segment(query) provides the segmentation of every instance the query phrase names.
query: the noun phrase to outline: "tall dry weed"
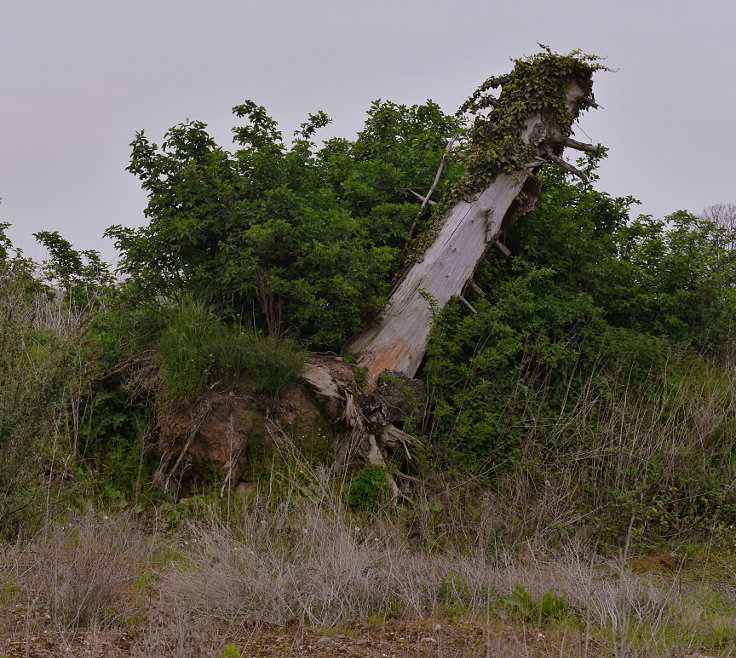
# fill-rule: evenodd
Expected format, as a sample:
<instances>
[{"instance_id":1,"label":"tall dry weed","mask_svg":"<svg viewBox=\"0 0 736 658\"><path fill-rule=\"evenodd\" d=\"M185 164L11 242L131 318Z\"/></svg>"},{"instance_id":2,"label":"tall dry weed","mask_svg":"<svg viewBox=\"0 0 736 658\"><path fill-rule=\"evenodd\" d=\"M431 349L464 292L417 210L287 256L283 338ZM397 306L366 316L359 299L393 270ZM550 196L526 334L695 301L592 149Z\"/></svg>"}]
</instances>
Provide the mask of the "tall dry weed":
<instances>
[{"instance_id":1,"label":"tall dry weed","mask_svg":"<svg viewBox=\"0 0 736 658\"><path fill-rule=\"evenodd\" d=\"M113 519L88 512L80 517L50 527L30 542L20 542L13 548L14 567L13 584L30 610L36 608L50 615L54 627L76 629L89 626L104 627L121 623L135 615L137 607L143 603L135 598L154 567L151 562L156 552L157 540L150 536L146 537L129 517L119 516Z\"/></svg>"}]
</instances>

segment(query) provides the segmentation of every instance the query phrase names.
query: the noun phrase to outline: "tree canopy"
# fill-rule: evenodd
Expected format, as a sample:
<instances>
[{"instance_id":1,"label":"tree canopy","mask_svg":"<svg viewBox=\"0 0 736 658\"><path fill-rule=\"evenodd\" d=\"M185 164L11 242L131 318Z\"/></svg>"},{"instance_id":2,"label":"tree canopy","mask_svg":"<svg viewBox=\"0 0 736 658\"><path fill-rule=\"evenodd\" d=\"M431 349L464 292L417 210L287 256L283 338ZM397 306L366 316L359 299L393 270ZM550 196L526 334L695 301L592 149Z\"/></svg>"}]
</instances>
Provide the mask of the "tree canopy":
<instances>
[{"instance_id":1,"label":"tree canopy","mask_svg":"<svg viewBox=\"0 0 736 658\"><path fill-rule=\"evenodd\" d=\"M312 140L315 131L330 121L322 111L309 117L288 145L264 108L248 101L232 109L245 123L232 129L237 149L231 152L217 145L200 122L189 122L173 127L158 147L142 132L135 137L130 168L150 196L146 213L151 222L140 230L112 227L107 231L122 252L122 268L138 296L178 298L185 293L216 306L222 314L251 318L256 325L276 334L290 332L316 346L337 349L381 309L394 276L401 265L409 229L417 216L417 205L409 189L424 187L433 175L448 138L463 128L459 119L445 115L434 102L409 107L377 100L369 109L365 127L353 141L334 137L318 147Z\"/></svg>"}]
</instances>

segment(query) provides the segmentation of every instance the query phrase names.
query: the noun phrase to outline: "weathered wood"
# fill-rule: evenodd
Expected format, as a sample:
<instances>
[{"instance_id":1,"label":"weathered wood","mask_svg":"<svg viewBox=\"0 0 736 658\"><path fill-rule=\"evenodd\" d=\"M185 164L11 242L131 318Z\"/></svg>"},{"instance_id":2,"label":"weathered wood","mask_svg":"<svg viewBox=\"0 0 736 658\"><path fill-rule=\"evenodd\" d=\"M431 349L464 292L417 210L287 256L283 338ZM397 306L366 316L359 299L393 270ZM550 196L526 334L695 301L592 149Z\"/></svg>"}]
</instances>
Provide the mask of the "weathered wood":
<instances>
[{"instance_id":1,"label":"weathered wood","mask_svg":"<svg viewBox=\"0 0 736 658\"><path fill-rule=\"evenodd\" d=\"M473 274L489 245L493 243L498 235L505 212L520 192L526 178L525 174L518 176L502 174L472 202L459 201L444 217L437 237L420 259L409 270L391 297L388 306L379 322L370 328L351 343L349 350L358 355L358 364L367 369L368 386L374 387L382 371L393 370L414 376L423 358L432 319L432 307L441 308L454 296L459 294Z\"/></svg>"},{"instance_id":2,"label":"weathered wood","mask_svg":"<svg viewBox=\"0 0 736 658\"><path fill-rule=\"evenodd\" d=\"M350 343L349 350L358 356L358 365L364 367L369 389L375 386L382 372L390 370L403 373L411 377L415 375L424 357L426 344L434 313L445 306L450 299L462 293L489 247L497 241L505 219L513 219L532 208L536 198L519 198L523 188L527 197L536 196L524 183L540 164L535 160L530 167L522 167L516 172L498 174L489 186L470 200L459 200L442 218L434 239L428 248L408 270L392 294L388 304L379 320ZM570 125L559 125L550 112L538 112L527 120L521 139L536 147L541 157L558 156L568 139ZM565 100L571 121L584 95L582 88L575 82L571 82Z\"/></svg>"},{"instance_id":3,"label":"weathered wood","mask_svg":"<svg viewBox=\"0 0 736 658\"><path fill-rule=\"evenodd\" d=\"M348 349L358 356L358 365L365 368L369 388L375 386L382 372L391 370L414 377L424 356L433 314L452 298L461 294L489 247L496 242L508 213L517 214L530 210L536 199L524 198L515 204L527 180L539 165L535 160L532 167L521 167L516 173L499 173L489 186L470 200L459 200L442 218L434 240L418 260L411 266L395 289L380 319L352 342ZM561 152L568 138L571 125L560 126L549 113L538 112L527 120L522 139L538 148L539 155L547 158L549 153ZM584 92L577 83L571 82L565 100L571 120Z\"/></svg>"},{"instance_id":4,"label":"weathered wood","mask_svg":"<svg viewBox=\"0 0 736 658\"><path fill-rule=\"evenodd\" d=\"M473 274L489 248L494 245L508 256L509 250L498 240L501 231L506 225L534 208L541 184L534 175L540 167L551 161L572 168L559 157L566 146L592 152L590 147L569 138L571 124L581 106L592 103L579 83L571 80L565 98L566 113L549 108L538 111L526 120L520 137L534 149L528 162L520 164L516 171L497 174L486 188L456 202L434 227L430 244L414 261L397 284L381 317L349 345L349 350L357 356L357 365L364 369L365 385L360 387L349 373L338 374L346 365L340 358L324 359L306 370L305 378L316 395L336 417L338 409L347 429L338 449L337 467L348 465L355 456L372 465L387 467L381 449L401 446L411 460L408 447L415 439L395 425L406 415L392 396L390 383L378 381L383 372L404 383L397 388L418 383L413 379L424 357L429 332L434 316L454 297L458 297L472 312L476 309L462 295L467 287L484 296L473 280ZM428 195L424 196L410 190L426 206L444 167L444 157ZM395 496L400 495L394 479L387 475ZM445 158L451 147L451 142L445 152Z\"/></svg>"}]
</instances>

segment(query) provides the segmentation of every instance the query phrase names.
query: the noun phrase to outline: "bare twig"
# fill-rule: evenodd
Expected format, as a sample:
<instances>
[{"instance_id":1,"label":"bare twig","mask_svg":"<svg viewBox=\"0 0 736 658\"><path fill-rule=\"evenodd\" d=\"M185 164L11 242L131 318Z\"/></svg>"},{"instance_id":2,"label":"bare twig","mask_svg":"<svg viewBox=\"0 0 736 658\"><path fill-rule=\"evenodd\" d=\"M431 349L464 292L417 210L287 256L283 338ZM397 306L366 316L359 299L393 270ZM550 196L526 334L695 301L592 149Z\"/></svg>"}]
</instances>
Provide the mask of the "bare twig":
<instances>
[{"instance_id":1,"label":"bare twig","mask_svg":"<svg viewBox=\"0 0 736 658\"><path fill-rule=\"evenodd\" d=\"M439 166L432 184L421 207L422 209L426 206L430 199L438 184L446 165L446 161L447 157L451 151L454 143L458 137L458 135L454 135L448 142L440 162Z\"/></svg>"},{"instance_id":2,"label":"bare twig","mask_svg":"<svg viewBox=\"0 0 736 658\"><path fill-rule=\"evenodd\" d=\"M446 161L447 157L451 151L454 143L457 139L459 135L453 135L448 142L440 162L439 166L432 184L428 192L424 197L415 191L410 189L409 191L422 201L420 212L414 220L410 228L407 238L407 243L412 238L419 217L424 209L427 205L436 205L436 202L432 201L431 197L435 190L438 184L446 165Z\"/></svg>"},{"instance_id":3,"label":"bare twig","mask_svg":"<svg viewBox=\"0 0 736 658\"><path fill-rule=\"evenodd\" d=\"M414 195L416 197L423 202L422 208L423 207L426 202L430 205L437 205L437 202L428 199L420 194L414 190L408 187L407 191Z\"/></svg>"}]
</instances>

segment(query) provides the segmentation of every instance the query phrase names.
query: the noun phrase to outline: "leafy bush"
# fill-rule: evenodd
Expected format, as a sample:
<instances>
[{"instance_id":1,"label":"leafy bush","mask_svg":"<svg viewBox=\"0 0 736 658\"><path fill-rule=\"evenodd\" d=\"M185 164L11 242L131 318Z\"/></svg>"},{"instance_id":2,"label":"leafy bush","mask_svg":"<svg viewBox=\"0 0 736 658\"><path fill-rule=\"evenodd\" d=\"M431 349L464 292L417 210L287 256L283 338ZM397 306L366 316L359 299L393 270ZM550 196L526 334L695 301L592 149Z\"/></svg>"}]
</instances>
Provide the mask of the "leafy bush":
<instances>
[{"instance_id":1,"label":"leafy bush","mask_svg":"<svg viewBox=\"0 0 736 658\"><path fill-rule=\"evenodd\" d=\"M382 503L386 502L390 496L390 492L388 483L386 469L374 466L358 470L351 479L348 494L348 502L352 508L367 509L374 509Z\"/></svg>"},{"instance_id":2,"label":"leafy bush","mask_svg":"<svg viewBox=\"0 0 736 658\"><path fill-rule=\"evenodd\" d=\"M632 199L613 199L554 171L547 173L538 209L509 226L504 241L515 254L510 260L492 253L475 277L487 296L473 298L474 315L459 303L447 305L433 326L424 367L434 405L429 434L436 457L447 467L473 471L510 497L533 502L532 492L555 487L599 540L617 542L626 537L642 544L731 525L736 519L736 500L727 483L731 477L732 433L725 427L735 405L730 370L736 303L732 282L736 277L730 232L686 213L675 213L665 222L627 216Z\"/></svg>"},{"instance_id":3,"label":"leafy bush","mask_svg":"<svg viewBox=\"0 0 736 658\"><path fill-rule=\"evenodd\" d=\"M409 188L425 189L431 182L449 137L460 131L460 120L445 115L435 103L409 107L381 101L371 105L365 127L355 141L332 139L319 148L311 141L315 131L330 121L322 112L310 117L287 149L276 124L261 107L248 100L233 111L245 123L233 129L237 150L229 152L216 144L201 122L189 122L170 129L159 148L141 132L135 137L129 171L138 176L150 199L146 213L151 223L142 229L111 228L107 231L122 252L122 270L131 276L130 295L136 299L182 299L186 294L213 306L224 316L254 315L255 326L277 336L285 326L296 328L298 335L313 344L339 349L351 334L363 327L384 305L393 277L403 264L403 251L419 207ZM458 170L452 162L446 181Z\"/></svg>"}]
</instances>

